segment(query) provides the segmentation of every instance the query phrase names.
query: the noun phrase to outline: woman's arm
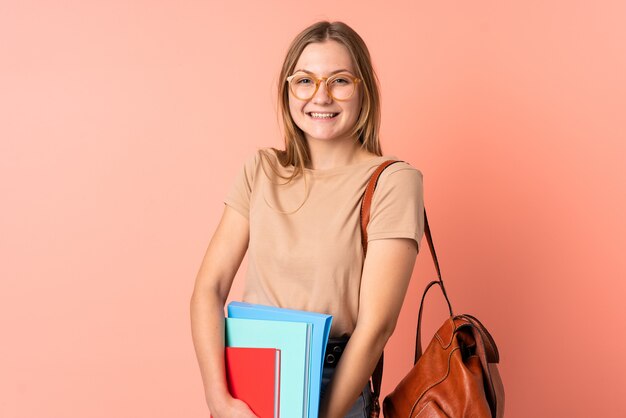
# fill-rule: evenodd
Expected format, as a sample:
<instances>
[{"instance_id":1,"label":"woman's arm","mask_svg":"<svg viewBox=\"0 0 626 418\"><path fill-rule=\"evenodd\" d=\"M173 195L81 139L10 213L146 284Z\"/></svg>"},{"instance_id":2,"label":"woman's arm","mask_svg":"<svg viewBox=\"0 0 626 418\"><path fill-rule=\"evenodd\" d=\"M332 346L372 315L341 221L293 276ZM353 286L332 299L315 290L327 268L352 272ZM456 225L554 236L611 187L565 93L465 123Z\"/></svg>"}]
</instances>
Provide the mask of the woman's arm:
<instances>
[{"instance_id":1,"label":"woman's arm","mask_svg":"<svg viewBox=\"0 0 626 418\"><path fill-rule=\"evenodd\" d=\"M396 238L370 241L362 273L358 318L356 327L338 364L321 405L320 418L343 418L347 412L357 399L374 370L387 341L394 331L409 283L417 255L417 244L413 239Z\"/></svg>"},{"instance_id":2,"label":"woman's arm","mask_svg":"<svg viewBox=\"0 0 626 418\"><path fill-rule=\"evenodd\" d=\"M198 273L190 303L192 336L205 391L206 402L214 418L234 417L249 418L256 417L250 410L245 403L231 397L228 391L225 377L224 354L224 306L232 285L233 280L248 247L249 233L249 223L245 217L226 205L221 220L210 242Z\"/></svg>"}]
</instances>

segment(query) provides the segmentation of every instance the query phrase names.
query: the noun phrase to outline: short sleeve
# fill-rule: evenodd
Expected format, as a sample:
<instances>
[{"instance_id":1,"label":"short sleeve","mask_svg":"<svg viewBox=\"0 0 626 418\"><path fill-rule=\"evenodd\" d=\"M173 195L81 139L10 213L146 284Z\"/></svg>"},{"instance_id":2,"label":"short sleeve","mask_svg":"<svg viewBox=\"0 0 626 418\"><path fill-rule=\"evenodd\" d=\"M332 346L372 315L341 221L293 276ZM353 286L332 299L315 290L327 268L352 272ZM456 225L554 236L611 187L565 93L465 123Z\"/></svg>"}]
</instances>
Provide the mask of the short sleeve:
<instances>
[{"instance_id":1,"label":"short sleeve","mask_svg":"<svg viewBox=\"0 0 626 418\"><path fill-rule=\"evenodd\" d=\"M254 183L255 175L258 165L260 157L259 152L256 152L253 156L249 157L237 174L234 181L231 185L229 190L226 195L224 201L225 204L231 207L244 216L249 220L250 214L250 199L252 192Z\"/></svg>"},{"instance_id":2,"label":"short sleeve","mask_svg":"<svg viewBox=\"0 0 626 418\"><path fill-rule=\"evenodd\" d=\"M380 177L372 199L372 203L370 211L370 221L367 227L368 241L390 238L407 238L415 240L419 251L421 247L420 243L424 232L424 210L423 187L423 176L421 172L406 163L402 162L391 165L385 170Z\"/></svg>"}]
</instances>

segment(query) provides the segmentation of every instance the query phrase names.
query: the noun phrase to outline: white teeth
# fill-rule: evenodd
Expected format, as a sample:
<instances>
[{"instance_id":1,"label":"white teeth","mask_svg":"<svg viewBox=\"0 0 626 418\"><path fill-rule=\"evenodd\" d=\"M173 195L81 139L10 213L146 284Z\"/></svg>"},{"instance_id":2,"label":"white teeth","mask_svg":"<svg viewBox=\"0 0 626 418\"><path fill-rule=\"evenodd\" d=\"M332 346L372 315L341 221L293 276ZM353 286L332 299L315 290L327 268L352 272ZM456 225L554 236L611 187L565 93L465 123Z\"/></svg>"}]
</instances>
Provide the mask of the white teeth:
<instances>
[{"instance_id":1,"label":"white teeth","mask_svg":"<svg viewBox=\"0 0 626 418\"><path fill-rule=\"evenodd\" d=\"M331 118L335 116L337 114L335 113L321 113L311 112L310 115L315 118Z\"/></svg>"}]
</instances>

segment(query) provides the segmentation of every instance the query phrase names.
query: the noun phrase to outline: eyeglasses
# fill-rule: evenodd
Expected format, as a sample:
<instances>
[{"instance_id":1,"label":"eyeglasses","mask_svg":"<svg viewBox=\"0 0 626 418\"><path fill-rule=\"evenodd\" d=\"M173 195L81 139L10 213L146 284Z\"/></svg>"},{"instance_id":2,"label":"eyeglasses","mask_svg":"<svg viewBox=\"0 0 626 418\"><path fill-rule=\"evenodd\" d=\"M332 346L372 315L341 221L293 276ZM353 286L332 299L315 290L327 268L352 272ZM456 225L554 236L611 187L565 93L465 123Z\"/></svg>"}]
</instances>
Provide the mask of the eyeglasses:
<instances>
[{"instance_id":1,"label":"eyeglasses","mask_svg":"<svg viewBox=\"0 0 626 418\"><path fill-rule=\"evenodd\" d=\"M331 98L338 101L344 101L350 99L356 89L356 85L362 81L362 80L347 73L341 73L328 77L318 77L312 74L303 72L294 74L286 78L286 83L288 81L290 90L295 97L301 100L309 100L315 95L319 88L320 83L324 81L326 85L326 90Z\"/></svg>"}]
</instances>

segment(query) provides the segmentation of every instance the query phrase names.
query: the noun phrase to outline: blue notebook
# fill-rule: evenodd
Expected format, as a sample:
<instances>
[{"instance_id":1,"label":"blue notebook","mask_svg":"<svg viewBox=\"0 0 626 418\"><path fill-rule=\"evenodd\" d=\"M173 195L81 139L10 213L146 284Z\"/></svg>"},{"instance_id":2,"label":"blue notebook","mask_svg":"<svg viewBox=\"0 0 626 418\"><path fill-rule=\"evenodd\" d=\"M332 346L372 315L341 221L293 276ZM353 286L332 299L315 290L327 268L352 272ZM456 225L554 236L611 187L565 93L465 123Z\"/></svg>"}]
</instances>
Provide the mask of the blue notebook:
<instances>
[{"instance_id":1,"label":"blue notebook","mask_svg":"<svg viewBox=\"0 0 626 418\"><path fill-rule=\"evenodd\" d=\"M308 413L309 418L317 418L319 414L319 408L323 367L323 360L332 322L332 316L325 314L315 312L303 311L242 302L231 302L227 307L229 318L244 318L309 323L313 326L311 343L310 370Z\"/></svg>"},{"instance_id":2,"label":"blue notebook","mask_svg":"<svg viewBox=\"0 0 626 418\"><path fill-rule=\"evenodd\" d=\"M232 347L276 348L281 351L279 413L281 417L308 418L309 371L312 325L306 323L262 320L258 319L234 318L225 318L225 346Z\"/></svg>"}]
</instances>

